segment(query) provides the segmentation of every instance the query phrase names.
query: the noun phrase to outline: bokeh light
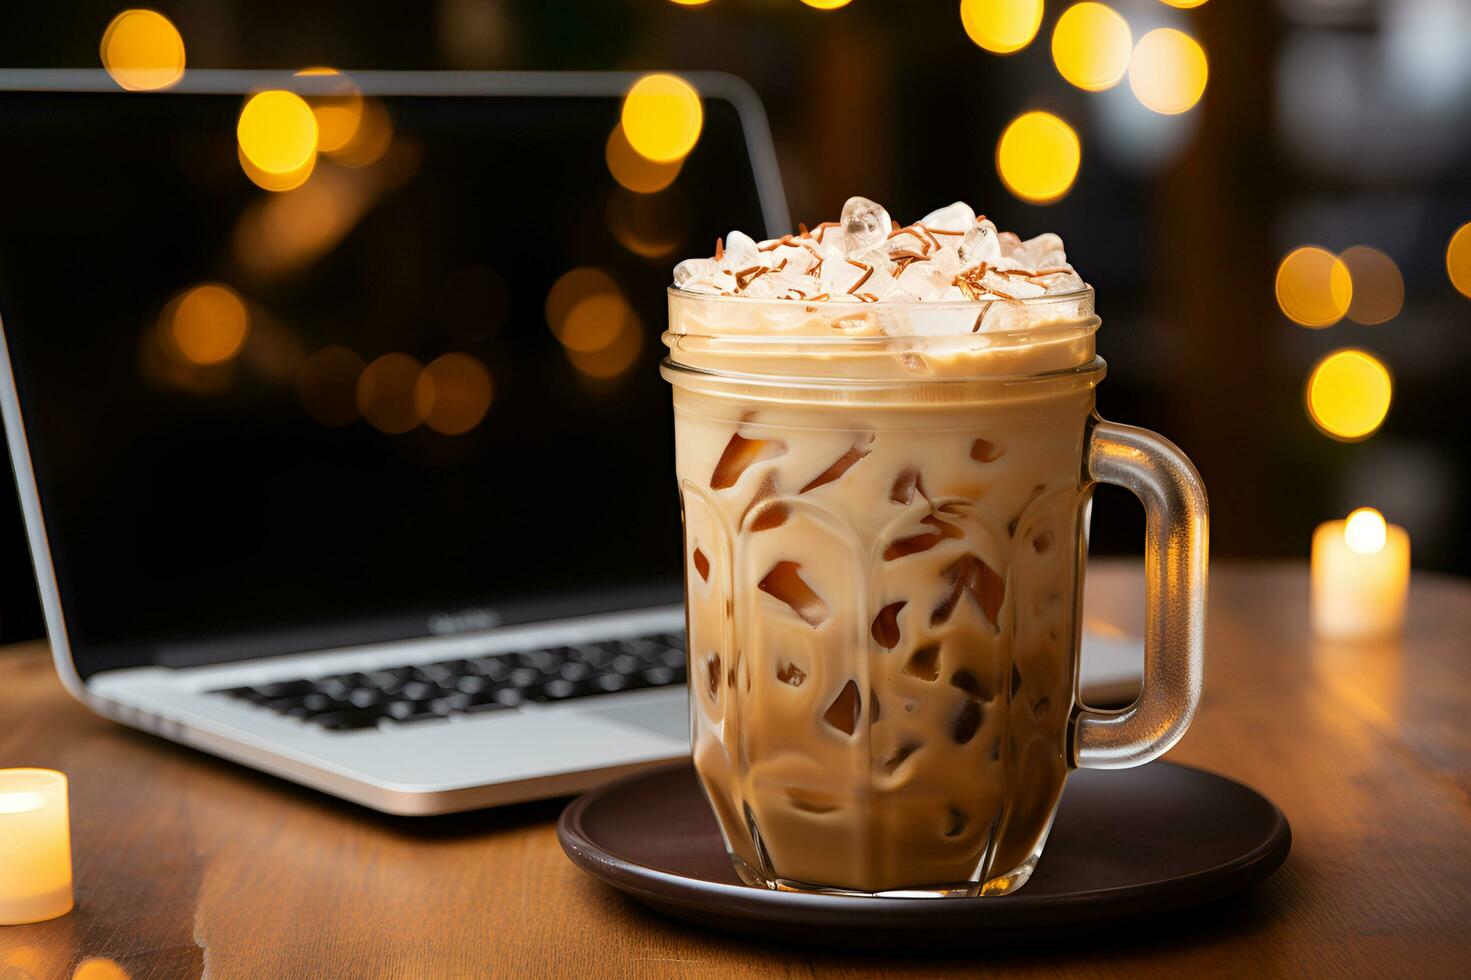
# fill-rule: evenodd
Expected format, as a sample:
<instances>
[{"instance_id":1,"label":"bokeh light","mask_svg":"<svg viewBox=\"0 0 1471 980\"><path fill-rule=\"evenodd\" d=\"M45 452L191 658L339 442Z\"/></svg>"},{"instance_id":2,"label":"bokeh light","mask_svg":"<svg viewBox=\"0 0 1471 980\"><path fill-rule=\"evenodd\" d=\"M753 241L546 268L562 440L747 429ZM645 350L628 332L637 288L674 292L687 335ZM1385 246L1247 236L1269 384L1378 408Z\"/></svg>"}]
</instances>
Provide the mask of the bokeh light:
<instances>
[{"instance_id":1,"label":"bokeh light","mask_svg":"<svg viewBox=\"0 0 1471 980\"><path fill-rule=\"evenodd\" d=\"M1132 37L1128 23L1121 15L1105 4L1093 2L1081 2L1069 7L1058 20L1053 32L1051 46L1053 61L1063 78L1079 88L1089 91L1101 91L1118 83L1127 71L1132 49Z\"/></svg>"},{"instance_id":2,"label":"bokeh light","mask_svg":"<svg viewBox=\"0 0 1471 980\"><path fill-rule=\"evenodd\" d=\"M710 2L710 0L671 0L672 3L681 6L691 7L704 5Z\"/></svg>"},{"instance_id":3,"label":"bokeh light","mask_svg":"<svg viewBox=\"0 0 1471 980\"><path fill-rule=\"evenodd\" d=\"M1181 31L1170 28L1158 28L1147 33L1138 42L1129 61L1128 74L1131 89L1139 102L1154 112L1168 115L1186 112L1198 103L1206 88L1208 77L1208 62L1204 50L1195 39Z\"/></svg>"},{"instance_id":4,"label":"bokeh light","mask_svg":"<svg viewBox=\"0 0 1471 980\"><path fill-rule=\"evenodd\" d=\"M681 197L673 192L652 195L636 194L620 190L610 196L606 210L607 225L614 237L624 248L645 259L660 259L671 255L679 248L686 234L686 219L689 211Z\"/></svg>"},{"instance_id":5,"label":"bokeh light","mask_svg":"<svg viewBox=\"0 0 1471 980\"><path fill-rule=\"evenodd\" d=\"M489 372L475 357L464 353L450 353L437 358L424 368L417 380L414 393L416 411L430 429L445 435L459 435L477 426L488 411L493 395L493 386Z\"/></svg>"},{"instance_id":6,"label":"bokeh light","mask_svg":"<svg viewBox=\"0 0 1471 980\"><path fill-rule=\"evenodd\" d=\"M206 283L190 288L170 304L167 313L169 338L178 354L193 364L205 366L223 363L235 357L245 342L250 326L249 312L239 294L229 287L218 283Z\"/></svg>"},{"instance_id":7,"label":"bokeh light","mask_svg":"<svg viewBox=\"0 0 1471 980\"><path fill-rule=\"evenodd\" d=\"M186 55L183 39L174 24L162 14L149 9L130 9L119 13L105 29L100 45L100 57L105 70L121 88L134 91L147 91L163 89L176 84L184 75Z\"/></svg>"},{"instance_id":8,"label":"bokeh light","mask_svg":"<svg viewBox=\"0 0 1471 980\"><path fill-rule=\"evenodd\" d=\"M565 353L574 368L588 378L600 381L611 379L626 372L634 363L642 347L642 324L633 309L625 304L620 329L606 346L592 351L582 351L566 348Z\"/></svg>"},{"instance_id":9,"label":"bokeh light","mask_svg":"<svg viewBox=\"0 0 1471 980\"><path fill-rule=\"evenodd\" d=\"M614 279L602 270L594 267L577 267L560 276L549 290L545 305L546 320L553 334L561 341L563 329L571 310L587 297L603 294L622 295Z\"/></svg>"},{"instance_id":10,"label":"bokeh light","mask_svg":"<svg viewBox=\"0 0 1471 980\"><path fill-rule=\"evenodd\" d=\"M313 419L324 426L339 427L355 421L359 416L357 397L358 381L365 368L364 360L355 352L345 347L333 345L319 350L307 358L300 366L296 374L296 385L298 396L304 408Z\"/></svg>"},{"instance_id":11,"label":"bokeh light","mask_svg":"<svg viewBox=\"0 0 1471 980\"><path fill-rule=\"evenodd\" d=\"M294 179L304 171L309 175L317 153L318 127L310 106L299 95L283 90L270 90L251 95L242 110L237 125L237 136L240 158L252 180L269 190L290 189L261 182L257 175ZM303 175L293 186L297 186L306 179Z\"/></svg>"},{"instance_id":12,"label":"bokeh light","mask_svg":"<svg viewBox=\"0 0 1471 980\"><path fill-rule=\"evenodd\" d=\"M1025 48L1034 38L1040 25L1044 7L1043 0L960 0L960 16L965 32L975 44L988 51L1000 54L1009 54Z\"/></svg>"},{"instance_id":13,"label":"bokeh light","mask_svg":"<svg viewBox=\"0 0 1471 980\"><path fill-rule=\"evenodd\" d=\"M1383 252L1365 245L1356 245L1342 252L1338 259L1349 274L1351 282L1351 296L1345 313L1349 319L1362 324L1379 324L1389 321L1399 314L1404 301L1404 283L1399 268L1392 258Z\"/></svg>"},{"instance_id":14,"label":"bokeh light","mask_svg":"<svg viewBox=\"0 0 1471 980\"><path fill-rule=\"evenodd\" d=\"M351 137L344 143L329 150L324 147L324 151L337 163L345 167L361 168L371 166L383 158L393 141L394 129L391 117L381 100L364 96L361 105L361 113L358 124Z\"/></svg>"},{"instance_id":15,"label":"bokeh light","mask_svg":"<svg viewBox=\"0 0 1471 980\"><path fill-rule=\"evenodd\" d=\"M364 114L364 98L354 83L336 69L329 67L312 67L295 72L298 77L329 77L334 79L328 94L312 95L305 97L316 119L318 131L317 150L330 155L347 147L356 136Z\"/></svg>"},{"instance_id":16,"label":"bokeh light","mask_svg":"<svg viewBox=\"0 0 1471 980\"><path fill-rule=\"evenodd\" d=\"M383 355L367 365L357 380L356 393L357 409L369 424L386 434L395 435L410 431L423 421L415 394L422 367L418 360L407 354L395 352Z\"/></svg>"},{"instance_id":17,"label":"bokeh light","mask_svg":"<svg viewBox=\"0 0 1471 980\"><path fill-rule=\"evenodd\" d=\"M104 957L90 957L77 964L72 976L72 980L131 980L130 975L125 969L114 960Z\"/></svg>"},{"instance_id":18,"label":"bokeh light","mask_svg":"<svg viewBox=\"0 0 1471 980\"><path fill-rule=\"evenodd\" d=\"M1316 246L1303 246L1290 251L1279 264L1275 281L1275 293L1279 307L1288 318L1301 325L1313 328L1322 328L1338 322L1348 311L1353 296L1353 281L1348 268L1335 254Z\"/></svg>"},{"instance_id":19,"label":"bokeh light","mask_svg":"<svg viewBox=\"0 0 1471 980\"><path fill-rule=\"evenodd\" d=\"M638 153L652 161L666 163L680 160L692 150L699 138L703 124L703 107L699 94L692 85L679 77L667 74L651 74L641 78L631 87L624 100L621 115L621 128L630 146Z\"/></svg>"},{"instance_id":20,"label":"bokeh light","mask_svg":"<svg viewBox=\"0 0 1471 980\"><path fill-rule=\"evenodd\" d=\"M234 257L246 271L259 278L270 278L301 268L317 260L333 249L354 226L372 200L368 192L350 173L338 169L320 168L293 193L271 195L247 207L237 222L232 240Z\"/></svg>"},{"instance_id":21,"label":"bokeh light","mask_svg":"<svg viewBox=\"0 0 1471 980\"><path fill-rule=\"evenodd\" d=\"M1346 545L1350 551L1363 555L1370 555L1382 551L1387 541L1387 527L1386 522L1379 510L1369 507L1360 507L1351 512L1345 520L1344 535Z\"/></svg>"},{"instance_id":22,"label":"bokeh light","mask_svg":"<svg viewBox=\"0 0 1471 980\"><path fill-rule=\"evenodd\" d=\"M996 156L997 169L1004 183L1013 194L1032 203L1049 203L1059 199L1069 191L1078 173L1081 157L1081 146L1077 134L1065 121L1047 112L1033 111L1024 114L1009 124L998 141Z\"/></svg>"},{"instance_id":23,"label":"bokeh light","mask_svg":"<svg viewBox=\"0 0 1471 980\"><path fill-rule=\"evenodd\" d=\"M1452 236L1447 246L1446 255L1447 273L1454 287L1465 296L1471 297L1471 222L1466 222Z\"/></svg>"},{"instance_id":24,"label":"bokeh light","mask_svg":"<svg viewBox=\"0 0 1471 980\"><path fill-rule=\"evenodd\" d=\"M237 147L237 158L243 171L252 182L263 189L274 192L282 192L296 189L306 183L314 172L317 157L314 153L306 164L297 170L284 173L273 173L257 167L245 154L242 149Z\"/></svg>"},{"instance_id":25,"label":"bokeh light","mask_svg":"<svg viewBox=\"0 0 1471 980\"><path fill-rule=\"evenodd\" d=\"M1392 400L1392 379L1384 364L1368 352L1352 348L1335 351L1318 362L1311 371L1307 387L1307 406L1310 417L1322 432L1341 441L1356 441L1366 438L1379 428L1386 416Z\"/></svg>"},{"instance_id":26,"label":"bokeh light","mask_svg":"<svg viewBox=\"0 0 1471 980\"><path fill-rule=\"evenodd\" d=\"M804 4L810 7L821 10L836 10L849 4L852 0L801 0Z\"/></svg>"},{"instance_id":27,"label":"bokeh light","mask_svg":"<svg viewBox=\"0 0 1471 980\"><path fill-rule=\"evenodd\" d=\"M620 122L611 132L605 148L605 157L609 171L617 183L631 191L643 194L655 193L669 186L678 176L682 167L683 158L670 162L656 162L638 153L628 142Z\"/></svg>"},{"instance_id":28,"label":"bokeh light","mask_svg":"<svg viewBox=\"0 0 1471 980\"><path fill-rule=\"evenodd\" d=\"M1184 9L1189 9L1201 6L1208 0L1161 0L1161 2L1174 7Z\"/></svg>"}]
</instances>

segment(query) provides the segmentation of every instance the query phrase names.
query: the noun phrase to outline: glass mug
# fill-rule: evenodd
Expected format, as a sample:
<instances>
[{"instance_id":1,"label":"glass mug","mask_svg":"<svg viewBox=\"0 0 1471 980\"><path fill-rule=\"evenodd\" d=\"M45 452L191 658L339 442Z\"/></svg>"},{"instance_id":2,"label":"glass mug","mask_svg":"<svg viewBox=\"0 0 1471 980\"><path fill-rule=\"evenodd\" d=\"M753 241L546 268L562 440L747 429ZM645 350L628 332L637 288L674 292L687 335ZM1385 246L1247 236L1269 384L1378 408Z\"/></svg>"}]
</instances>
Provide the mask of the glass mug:
<instances>
[{"instance_id":1,"label":"glass mug","mask_svg":"<svg viewBox=\"0 0 1471 980\"><path fill-rule=\"evenodd\" d=\"M1204 489L1190 461L1159 435L1097 418L1093 395L1106 367L1094 352L1093 290L1022 301L844 305L697 294L671 287L664 377L672 383L684 535L693 760L740 879L759 887L855 894L1002 895L1025 885L1040 857L1070 768L1128 768L1151 760L1175 744L1191 721L1202 685L1208 522ZM1097 481L1123 485L1139 496L1147 512L1145 677L1137 703L1114 713L1083 707L1078 698L1079 623L1091 493ZM887 336L883 324L899 318L923 336Z\"/></svg>"}]
</instances>

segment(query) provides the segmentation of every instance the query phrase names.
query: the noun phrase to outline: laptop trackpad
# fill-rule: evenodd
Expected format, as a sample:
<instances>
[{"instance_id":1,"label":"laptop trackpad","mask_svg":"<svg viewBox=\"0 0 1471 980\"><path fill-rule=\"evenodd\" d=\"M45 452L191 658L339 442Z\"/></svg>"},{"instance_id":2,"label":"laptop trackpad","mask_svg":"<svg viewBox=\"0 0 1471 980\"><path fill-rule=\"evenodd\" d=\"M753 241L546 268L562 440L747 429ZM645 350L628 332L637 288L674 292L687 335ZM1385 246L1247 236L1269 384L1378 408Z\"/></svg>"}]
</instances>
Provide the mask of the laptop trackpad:
<instances>
[{"instance_id":1,"label":"laptop trackpad","mask_svg":"<svg viewBox=\"0 0 1471 980\"><path fill-rule=\"evenodd\" d=\"M586 710L586 714L613 722L671 737L688 744L690 733L687 698L679 697L635 705L626 705Z\"/></svg>"}]
</instances>

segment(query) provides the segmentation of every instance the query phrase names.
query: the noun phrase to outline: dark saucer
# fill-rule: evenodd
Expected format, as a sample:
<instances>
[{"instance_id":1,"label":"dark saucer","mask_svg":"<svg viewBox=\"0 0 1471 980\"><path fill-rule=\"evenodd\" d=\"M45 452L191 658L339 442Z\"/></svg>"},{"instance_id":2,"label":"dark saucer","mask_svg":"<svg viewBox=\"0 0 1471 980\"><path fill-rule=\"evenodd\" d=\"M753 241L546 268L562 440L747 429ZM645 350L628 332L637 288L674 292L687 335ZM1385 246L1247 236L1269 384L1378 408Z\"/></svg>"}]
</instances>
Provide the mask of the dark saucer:
<instances>
[{"instance_id":1,"label":"dark saucer","mask_svg":"<svg viewBox=\"0 0 1471 980\"><path fill-rule=\"evenodd\" d=\"M715 823L688 761L627 777L576 799L562 812L557 833L565 852L579 867L644 904L675 917L725 930L799 941L827 941L839 935L891 942L900 937L939 939L947 934L1086 922L1180 909L1243 891L1265 879L1284 862L1292 841L1287 820L1275 804L1231 779L1165 761L1123 771L1078 770L1071 775L1042 860L1030 881L1014 895L985 898L879 898L812 895L763 890L742 884L731 869Z\"/></svg>"}]
</instances>

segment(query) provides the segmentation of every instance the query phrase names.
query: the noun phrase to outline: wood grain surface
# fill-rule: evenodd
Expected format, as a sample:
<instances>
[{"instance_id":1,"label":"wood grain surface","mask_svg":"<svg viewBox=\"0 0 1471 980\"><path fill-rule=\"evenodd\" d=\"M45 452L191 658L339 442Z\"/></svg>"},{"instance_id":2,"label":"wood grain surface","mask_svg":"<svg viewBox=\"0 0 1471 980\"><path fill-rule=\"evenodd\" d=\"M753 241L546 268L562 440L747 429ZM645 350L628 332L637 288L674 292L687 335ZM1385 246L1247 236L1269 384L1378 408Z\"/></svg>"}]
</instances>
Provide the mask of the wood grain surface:
<instances>
[{"instance_id":1,"label":"wood grain surface","mask_svg":"<svg viewBox=\"0 0 1471 980\"><path fill-rule=\"evenodd\" d=\"M0 767L30 765L60 768L71 776L77 910L58 921L0 929L0 980L349 977L925 977L1003 973L1013 976L1466 976L1471 954L1471 583L1416 573L1408 634L1398 644L1324 645L1308 637L1305 566L1219 564L1212 568L1206 693L1193 727L1170 757L1232 776L1267 794L1287 813L1294 830L1294 852L1279 874L1248 896L1156 920L984 940L949 952L896 947L889 955L769 945L691 928L649 912L585 877L561 854L552 827L563 800L441 818L391 819L125 728L92 715L63 692L41 643L0 649ZM1137 631L1142 613L1142 576L1132 563L1093 564L1087 603L1091 622Z\"/></svg>"}]
</instances>

